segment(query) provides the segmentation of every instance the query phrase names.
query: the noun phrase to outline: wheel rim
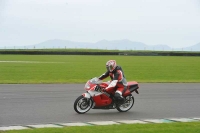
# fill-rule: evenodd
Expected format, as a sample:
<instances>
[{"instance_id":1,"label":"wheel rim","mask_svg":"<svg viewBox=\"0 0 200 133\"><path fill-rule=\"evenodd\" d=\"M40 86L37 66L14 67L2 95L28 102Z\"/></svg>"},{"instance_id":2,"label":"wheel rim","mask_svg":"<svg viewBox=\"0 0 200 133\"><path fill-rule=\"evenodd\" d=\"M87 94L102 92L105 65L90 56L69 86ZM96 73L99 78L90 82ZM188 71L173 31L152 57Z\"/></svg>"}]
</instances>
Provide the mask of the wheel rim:
<instances>
[{"instance_id":1,"label":"wheel rim","mask_svg":"<svg viewBox=\"0 0 200 133\"><path fill-rule=\"evenodd\" d=\"M132 106L134 104L134 100L133 100L132 96L127 96L125 99L124 105L123 103L119 108L123 111L129 110Z\"/></svg>"},{"instance_id":2,"label":"wheel rim","mask_svg":"<svg viewBox=\"0 0 200 133\"><path fill-rule=\"evenodd\" d=\"M87 112L90 108L92 105L92 101L90 99L82 98L77 102L77 103L76 107L79 112L82 113ZM89 101L88 102L88 100L89 100Z\"/></svg>"}]
</instances>

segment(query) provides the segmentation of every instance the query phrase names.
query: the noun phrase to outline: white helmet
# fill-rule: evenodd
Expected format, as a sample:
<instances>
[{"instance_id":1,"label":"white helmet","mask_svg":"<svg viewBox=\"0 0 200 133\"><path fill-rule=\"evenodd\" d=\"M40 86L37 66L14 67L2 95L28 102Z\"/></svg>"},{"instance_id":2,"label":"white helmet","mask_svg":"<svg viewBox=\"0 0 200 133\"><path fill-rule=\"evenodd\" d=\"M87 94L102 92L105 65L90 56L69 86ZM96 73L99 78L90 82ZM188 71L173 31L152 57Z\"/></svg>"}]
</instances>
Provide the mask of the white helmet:
<instances>
[{"instance_id":1,"label":"white helmet","mask_svg":"<svg viewBox=\"0 0 200 133\"><path fill-rule=\"evenodd\" d=\"M115 60L109 60L106 64L106 66L107 70L111 72L115 69L117 65Z\"/></svg>"}]
</instances>

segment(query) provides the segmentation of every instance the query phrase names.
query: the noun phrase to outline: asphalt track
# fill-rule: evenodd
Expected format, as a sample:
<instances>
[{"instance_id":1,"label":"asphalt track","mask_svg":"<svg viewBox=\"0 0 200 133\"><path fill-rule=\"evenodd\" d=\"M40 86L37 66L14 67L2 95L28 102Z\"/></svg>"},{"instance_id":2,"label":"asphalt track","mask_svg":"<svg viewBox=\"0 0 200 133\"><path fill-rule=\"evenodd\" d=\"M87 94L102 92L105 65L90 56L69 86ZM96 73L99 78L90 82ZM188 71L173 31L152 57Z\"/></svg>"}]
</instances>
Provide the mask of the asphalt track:
<instances>
[{"instance_id":1,"label":"asphalt track","mask_svg":"<svg viewBox=\"0 0 200 133\"><path fill-rule=\"evenodd\" d=\"M76 98L86 91L83 88L84 84L42 84L32 85L26 84L22 85L20 84L0 85L0 127L3 126L37 124L64 123L69 122L84 122L97 121L120 120L126 120L149 119L176 118L185 118L200 117L200 83L142 83L139 90L140 94L133 93L135 98L135 103L132 109L128 112L124 113L120 113L116 110L97 110L91 109L88 113L81 115L76 113L73 108L73 104Z\"/></svg>"}]
</instances>

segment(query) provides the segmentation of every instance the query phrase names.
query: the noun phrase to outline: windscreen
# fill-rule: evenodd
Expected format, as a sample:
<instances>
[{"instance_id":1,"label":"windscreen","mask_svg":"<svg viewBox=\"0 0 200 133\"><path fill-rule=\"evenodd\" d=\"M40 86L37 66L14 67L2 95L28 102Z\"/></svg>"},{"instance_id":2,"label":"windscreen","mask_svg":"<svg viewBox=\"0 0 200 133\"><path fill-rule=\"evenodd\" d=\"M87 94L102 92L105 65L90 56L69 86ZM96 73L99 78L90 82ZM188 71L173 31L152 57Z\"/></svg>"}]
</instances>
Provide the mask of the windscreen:
<instances>
[{"instance_id":1,"label":"windscreen","mask_svg":"<svg viewBox=\"0 0 200 133\"><path fill-rule=\"evenodd\" d=\"M96 77L94 79L93 77L90 81L90 83L94 84L98 84L102 83L102 80L98 80L100 79Z\"/></svg>"}]
</instances>

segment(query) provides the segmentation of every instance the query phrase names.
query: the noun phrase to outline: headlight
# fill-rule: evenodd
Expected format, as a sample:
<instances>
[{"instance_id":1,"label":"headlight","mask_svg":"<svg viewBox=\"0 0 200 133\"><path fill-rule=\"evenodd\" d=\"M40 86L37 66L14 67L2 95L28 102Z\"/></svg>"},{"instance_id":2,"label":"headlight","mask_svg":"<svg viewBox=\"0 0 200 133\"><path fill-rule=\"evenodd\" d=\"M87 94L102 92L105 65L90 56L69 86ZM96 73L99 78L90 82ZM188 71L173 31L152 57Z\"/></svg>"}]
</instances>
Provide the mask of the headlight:
<instances>
[{"instance_id":1,"label":"headlight","mask_svg":"<svg viewBox=\"0 0 200 133\"><path fill-rule=\"evenodd\" d=\"M87 82L85 85L85 89L90 89L90 86Z\"/></svg>"}]
</instances>

